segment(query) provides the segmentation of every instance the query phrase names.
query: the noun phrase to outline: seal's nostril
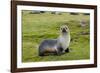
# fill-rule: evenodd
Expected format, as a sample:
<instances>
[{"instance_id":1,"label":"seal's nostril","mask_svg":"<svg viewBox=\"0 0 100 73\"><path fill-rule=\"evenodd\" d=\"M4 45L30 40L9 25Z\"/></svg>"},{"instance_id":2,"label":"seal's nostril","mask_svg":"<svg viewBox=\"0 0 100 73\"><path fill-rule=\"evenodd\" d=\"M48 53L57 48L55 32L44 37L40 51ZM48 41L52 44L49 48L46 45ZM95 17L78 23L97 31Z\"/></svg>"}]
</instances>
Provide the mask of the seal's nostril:
<instances>
[{"instance_id":1,"label":"seal's nostril","mask_svg":"<svg viewBox=\"0 0 100 73\"><path fill-rule=\"evenodd\" d=\"M66 29L63 28L62 32L66 32Z\"/></svg>"}]
</instances>

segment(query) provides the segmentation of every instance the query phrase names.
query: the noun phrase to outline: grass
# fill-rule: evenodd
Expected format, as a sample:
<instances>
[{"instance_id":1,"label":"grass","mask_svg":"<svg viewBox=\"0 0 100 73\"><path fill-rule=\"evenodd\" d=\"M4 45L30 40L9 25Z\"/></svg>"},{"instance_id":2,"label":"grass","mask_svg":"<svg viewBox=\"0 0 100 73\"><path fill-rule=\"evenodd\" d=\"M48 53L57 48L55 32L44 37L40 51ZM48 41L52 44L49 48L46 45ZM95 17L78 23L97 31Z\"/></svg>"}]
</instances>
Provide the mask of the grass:
<instances>
[{"instance_id":1,"label":"grass","mask_svg":"<svg viewBox=\"0 0 100 73\"><path fill-rule=\"evenodd\" d=\"M22 62L32 62L49 61L53 61L70 60L76 60L89 59L90 57L90 48L89 43L90 45L89 40L90 42L89 36L90 38L89 34L84 35L81 34L81 32L87 32L89 33L89 15L84 15L80 13L79 15L71 15L68 13L62 13L61 15L53 14L52 14L49 12L38 14L30 14L30 11L25 11L25 9L22 13L22 35L23 41L22 45L23 43L22 50ZM73 39L70 44L70 53L62 54L64 55L58 56L50 55L42 57L38 56L38 47L40 43L43 39L54 39L58 37L59 35L59 29L62 24L65 24L69 27L70 31L72 40ZM87 22L87 26L83 28L81 26L80 28L79 20L82 20L83 19Z\"/></svg>"}]
</instances>

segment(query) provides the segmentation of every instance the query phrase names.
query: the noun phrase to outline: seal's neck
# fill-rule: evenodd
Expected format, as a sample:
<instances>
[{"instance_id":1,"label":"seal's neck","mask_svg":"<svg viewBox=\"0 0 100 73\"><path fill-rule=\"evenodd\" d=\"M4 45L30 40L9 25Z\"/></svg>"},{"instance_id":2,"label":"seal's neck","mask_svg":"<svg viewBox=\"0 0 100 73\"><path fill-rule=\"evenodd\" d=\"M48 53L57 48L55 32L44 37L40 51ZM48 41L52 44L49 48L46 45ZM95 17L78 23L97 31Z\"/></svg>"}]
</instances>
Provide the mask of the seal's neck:
<instances>
[{"instance_id":1,"label":"seal's neck","mask_svg":"<svg viewBox=\"0 0 100 73\"><path fill-rule=\"evenodd\" d=\"M66 37L70 35L70 33L68 32L66 33L61 33L62 38L63 37Z\"/></svg>"}]
</instances>

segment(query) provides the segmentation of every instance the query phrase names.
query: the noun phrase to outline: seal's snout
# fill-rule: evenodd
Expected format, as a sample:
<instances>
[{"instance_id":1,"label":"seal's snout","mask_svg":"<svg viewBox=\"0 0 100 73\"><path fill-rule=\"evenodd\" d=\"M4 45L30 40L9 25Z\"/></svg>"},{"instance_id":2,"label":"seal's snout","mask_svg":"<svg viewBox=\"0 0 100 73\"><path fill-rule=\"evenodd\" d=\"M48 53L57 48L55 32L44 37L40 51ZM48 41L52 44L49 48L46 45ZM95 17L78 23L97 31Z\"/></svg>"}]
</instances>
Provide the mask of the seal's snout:
<instances>
[{"instance_id":1,"label":"seal's snout","mask_svg":"<svg viewBox=\"0 0 100 73\"><path fill-rule=\"evenodd\" d=\"M64 29L63 27L62 32L67 32L65 28Z\"/></svg>"}]
</instances>

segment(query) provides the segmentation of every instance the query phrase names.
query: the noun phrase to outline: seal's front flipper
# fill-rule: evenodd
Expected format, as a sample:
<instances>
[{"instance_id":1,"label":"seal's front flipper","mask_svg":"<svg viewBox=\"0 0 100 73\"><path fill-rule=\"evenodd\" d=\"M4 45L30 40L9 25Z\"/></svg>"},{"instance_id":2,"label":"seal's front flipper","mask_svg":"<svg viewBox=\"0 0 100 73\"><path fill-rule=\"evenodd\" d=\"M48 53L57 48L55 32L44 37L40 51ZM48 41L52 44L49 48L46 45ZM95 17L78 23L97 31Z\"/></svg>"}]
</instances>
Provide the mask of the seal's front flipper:
<instances>
[{"instance_id":1,"label":"seal's front flipper","mask_svg":"<svg viewBox=\"0 0 100 73\"><path fill-rule=\"evenodd\" d=\"M69 53L70 52L68 47L65 51L65 52Z\"/></svg>"}]
</instances>

